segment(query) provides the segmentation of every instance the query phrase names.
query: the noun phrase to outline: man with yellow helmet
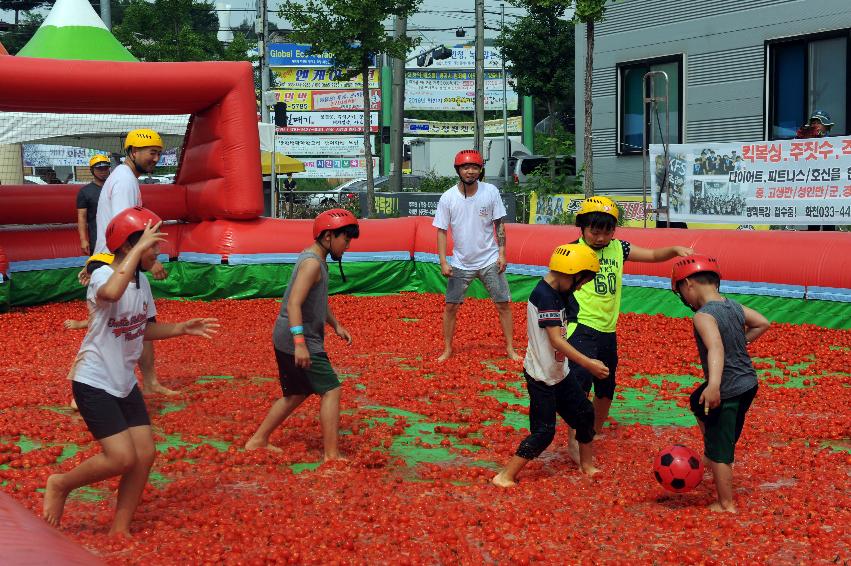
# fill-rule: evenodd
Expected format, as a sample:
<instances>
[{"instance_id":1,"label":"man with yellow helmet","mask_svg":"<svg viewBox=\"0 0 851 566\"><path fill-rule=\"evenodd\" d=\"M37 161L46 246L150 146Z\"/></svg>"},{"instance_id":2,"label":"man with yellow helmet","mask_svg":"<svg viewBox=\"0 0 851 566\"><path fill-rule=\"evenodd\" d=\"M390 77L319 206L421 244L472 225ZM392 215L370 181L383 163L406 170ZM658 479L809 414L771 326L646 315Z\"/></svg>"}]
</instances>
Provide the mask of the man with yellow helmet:
<instances>
[{"instance_id":1,"label":"man with yellow helmet","mask_svg":"<svg viewBox=\"0 0 851 566\"><path fill-rule=\"evenodd\" d=\"M110 158L103 154L96 154L89 160L89 167L93 177L93 181L79 189L76 201L77 211L77 221L81 252L87 256L91 254L92 248L96 241L96 222L97 208L101 189L110 173L111 167Z\"/></svg>"},{"instance_id":2,"label":"man with yellow helmet","mask_svg":"<svg viewBox=\"0 0 851 566\"><path fill-rule=\"evenodd\" d=\"M587 245L595 252L600 264L600 269L593 280L572 295L567 315L571 321L567 329L568 342L585 356L601 360L609 369L609 377L601 379L594 376L578 364L570 363L570 374L577 378L587 393L594 387L595 429L599 434L608 416L616 385L615 374L618 361L616 335L616 325L620 309L624 261L629 260L639 262L660 262L693 254L691 247L678 246L650 249L632 246L629 242L613 238L619 217L618 207L612 199L604 196L593 196L584 200L576 216L576 225L581 231L581 238L575 242ZM571 440L571 455L577 460L578 446Z\"/></svg>"},{"instance_id":3,"label":"man with yellow helmet","mask_svg":"<svg viewBox=\"0 0 851 566\"><path fill-rule=\"evenodd\" d=\"M551 444L555 434L557 415L562 417L576 432L576 438L581 446L580 470L584 473L593 476L598 470L594 467L591 443L594 437L594 408L578 381L566 372L565 360L580 365L597 378L605 378L610 371L603 362L582 354L565 340L566 308L570 296L595 277L601 268L596 254L585 245L575 243L558 246L554 251L549 262L549 271L538 283L530 295L527 308L527 327L528 343L523 366L529 398L529 435L523 440L506 466L491 482L499 487L515 486L517 473L531 460L537 457Z\"/></svg>"},{"instance_id":4,"label":"man with yellow helmet","mask_svg":"<svg viewBox=\"0 0 851 566\"><path fill-rule=\"evenodd\" d=\"M160 159L164 146L161 136L152 129L137 129L129 132L125 138L124 147L126 157L123 162L114 169L105 182L100 194L96 219L97 239L93 252L97 254L110 252L107 246L106 228L115 217L126 209L143 205L138 176L152 173ZM155 371L153 342L145 341L139 365L143 378L143 393L154 393L175 394L175 392L162 386L158 381ZM149 270L154 279L163 280L167 274L161 263L157 260ZM88 269L93 270L101 264L95 262L89 262Z\"/></svg>"}]
</instances>

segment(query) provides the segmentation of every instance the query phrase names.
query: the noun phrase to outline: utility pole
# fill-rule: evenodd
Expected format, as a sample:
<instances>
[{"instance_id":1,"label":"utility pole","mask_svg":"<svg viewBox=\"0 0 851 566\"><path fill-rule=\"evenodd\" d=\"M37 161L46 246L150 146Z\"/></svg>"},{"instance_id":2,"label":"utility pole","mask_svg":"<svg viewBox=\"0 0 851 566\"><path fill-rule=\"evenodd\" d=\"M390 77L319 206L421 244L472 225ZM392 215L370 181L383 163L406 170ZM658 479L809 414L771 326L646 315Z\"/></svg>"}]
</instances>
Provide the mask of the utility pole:
<instances>
[{"instance_id":1,"label":"utility pole","mask_svg":"<svg viewBox=\"0 0 851 566\"><path fill-rule=\"evenodd\" d=\"M269 106L268 102L265 98L270 89L267 47L268 27L267 0L259 0L258 7L259 12L255 29L258 36L259 65L261 88L261 121L264 123L270 123L269 114Z\"/></svg>"},{"instance_id":2,"label":"utility pole","mask_svg":"<svg viewBox=\"0 0 851 566\"><path fill-rule=\"evenodd\" d=\"M111 0L100 0L100 15L102 20L106 26L108 30L112 31L111 14Z\"/></svg>"},{"instance_id":3,"label":"utility pole","mask_svg":"<svg viewBox=\"0 0 851 566\"><path fill-rule=\"evenodd\" d=\"M481 153L483 151L484 131L484 0L475 0L475 25L476 29L475 44L475 127L474 148Z\"/></svg>"},{"instance_id":4,"label":"utility pole","mask_svg":"<svg viewBox=\"0 0 851 566\"><path fill-rule=\"evenodd\" d=\"M507 99L507 80L504 53L500 53L502 76L503 108L503 130L504 152L504 161L503 165L504 179L506 186L509 182L511 173L509 170L510 145L508 137L508 122ZM501 32L504 33L505 15L505 7L503 2L501 5Z\"/></svg>"},{"instance_id":5,"label":"utility pole","mask_svg":"<svg viewBox=\"0 0 851 566\"><path fill-rule=\"evenodd\" d=\"M404 152L403 145L404 123L405 85L405 59L392 59L392 111L390 137L390 157L391 161L390 172L390 188L392 192L401 192L402 184L402 164ZM397 16L395 20L394 38L405 37L407 30L407 18Z\"/></svg>"}]
</instances>

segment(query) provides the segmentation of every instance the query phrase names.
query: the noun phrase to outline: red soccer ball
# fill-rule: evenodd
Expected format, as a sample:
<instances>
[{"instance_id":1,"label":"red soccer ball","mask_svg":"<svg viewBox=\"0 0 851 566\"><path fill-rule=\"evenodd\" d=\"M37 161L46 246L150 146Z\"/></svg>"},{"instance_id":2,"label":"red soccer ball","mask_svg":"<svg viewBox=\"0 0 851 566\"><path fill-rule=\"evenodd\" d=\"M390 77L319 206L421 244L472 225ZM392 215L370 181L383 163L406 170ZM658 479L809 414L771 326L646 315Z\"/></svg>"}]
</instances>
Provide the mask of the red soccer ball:
<instances>
[{"instance_id":1,"label":"red soccer ball","mask_svg":"<svg viewBox=\"0 0 851 566\"><path fill-rule=\"evenodd\" d=\"M700 455L686 446L677 444L666 447L656 457L654 461L654 475L656 479L666 490L678 493L690 491L700 483L703 477L704 465Z\"/></svg>"}]
</instances>

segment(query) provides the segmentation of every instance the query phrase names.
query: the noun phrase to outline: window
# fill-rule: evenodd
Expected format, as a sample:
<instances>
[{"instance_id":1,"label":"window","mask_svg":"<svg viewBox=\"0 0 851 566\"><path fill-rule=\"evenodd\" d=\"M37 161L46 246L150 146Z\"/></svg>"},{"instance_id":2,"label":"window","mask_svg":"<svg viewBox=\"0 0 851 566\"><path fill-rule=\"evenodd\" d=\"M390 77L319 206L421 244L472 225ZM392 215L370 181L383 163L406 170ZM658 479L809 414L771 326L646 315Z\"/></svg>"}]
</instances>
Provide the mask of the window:
<instances>
[{"instance_id":1,"label":"window","mask_svg":"<svg viewBox=\"0 0 851 566\"><path fill-rule=\"evenodd\" d=\"M787 139L794 138L798 129L814 111L819 110L828 113L835 124L830 131L830 135L844 135L848 133L849 82L849 29L767 43L768 79L768 139Z\"/></svg>"},{"instance_id":2,"label":"window","mask_svg":"<svg viewBox=\"0 0 851 566\"><path fill-rule=\"evenodd\" d=\"M680 101L682 97L682 55L618 64L618 132L617 151L618 155L641 154L645 138L651 143L681 143L682 131L680 108ZM650 79L654 81L653 88L656 97L665 97L665 82L662 76L657 75L647 80L643 87L644 77L647 72L664 72L668 75L670 131L667 124L665 103L661 102L654 106L647 102L647 123L644 119L645 107L644 98L649 96Z\"/></svg>"}]
</instances>

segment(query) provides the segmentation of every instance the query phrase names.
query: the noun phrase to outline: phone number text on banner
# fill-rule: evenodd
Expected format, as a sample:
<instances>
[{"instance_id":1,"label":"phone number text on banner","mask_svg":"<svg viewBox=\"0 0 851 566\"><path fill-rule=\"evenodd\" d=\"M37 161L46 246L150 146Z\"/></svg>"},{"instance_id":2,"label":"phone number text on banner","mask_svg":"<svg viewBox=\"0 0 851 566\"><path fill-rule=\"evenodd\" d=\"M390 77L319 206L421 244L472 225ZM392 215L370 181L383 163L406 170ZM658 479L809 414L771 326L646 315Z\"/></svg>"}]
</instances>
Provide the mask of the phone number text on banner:
<instances>
[{"instance_id":1,"label":"phone number text on banner","mask_svg":"<svg viewBox=\"0 0 851 566\"><path fill-rule=\"evenodd\" d=\"M346 110L364 110L363 94L361 90L275 90L276 102L286 102L288 111L323 111ZM380 89L370 89L370 110L381 110L381 98Z\"/></svg>"},{"instance_id":2,"label":"phone number text on banner","mask_svg":"<svg viewBox=\"0 0 851 566\"><path fill-rule=\"evenodd\" d=\"M346 133L363 132L364 128L364 112L287 112L287 128L277 128L277 133L327 133L342 132ZM377 132L379 125L379 117L377 112L370 112L370 132Z\"/></svg>"},{"instance_id":3,"label":"phone number text on banner","mask_svg":"<svg viewBox=\"0 0 851 566\"><path fill-rule=\"evenodd\" d=\"M273 68L273 88L278 89L306 90L319 89L355 89L362 88L362 75L358 75L351 79L347 80L342 79L342 73L328 68ZM379 88L379 73L377 69L370 69L367 78L369 88Z\"/></svg>"},{"instance_id":4,"label":"phone number text on banner","mask_svg":"<svg viewBox=\"0 0 851 566\"><path fill-rule=\"evenodd\" d=\"M792 225L817 224L851 224L851 137L831 137L827 138L727 144L681 144L669 146L668 180L671 221ZM666 181L663 145L653 143L650 147L652 195L654 207L665 203L660 188Z\"/></svg>"}]
</instances>

